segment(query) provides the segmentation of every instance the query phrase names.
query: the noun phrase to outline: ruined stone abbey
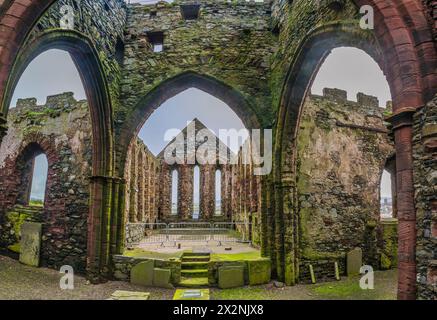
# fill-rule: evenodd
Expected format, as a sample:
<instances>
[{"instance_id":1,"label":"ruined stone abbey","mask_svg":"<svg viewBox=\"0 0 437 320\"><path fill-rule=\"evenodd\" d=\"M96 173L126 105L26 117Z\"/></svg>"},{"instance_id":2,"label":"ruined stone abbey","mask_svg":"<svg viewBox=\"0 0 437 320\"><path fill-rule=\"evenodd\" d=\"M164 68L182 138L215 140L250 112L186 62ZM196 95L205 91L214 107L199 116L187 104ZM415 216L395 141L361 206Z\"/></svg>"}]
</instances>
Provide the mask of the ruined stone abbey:
<instances>
[{"instance_id":1,"label":"ruined stone abbey","mask_svg":"<svg viewBox=\"0 0 437 320\"><path fill-rule=\"evenodd\" d=\"M431 0L302 0L234 1L220 0L159 2L152 5L128 4L121 0L0 0L0 249L13 250L21 238L20 226L25 220L42 224L40 265L58 269L69 264L95 282L124 277L119 267L122 254L145 236L141 225L177 222L221 223L246 222L250 227L239 229L271 264L271 277L288 285L311 281L310 269L321 277L331 278L334 262L342 275L346 269L346 254L355 248L362 248L363 263L378 269L399 268L398 299L437 299L437 4ZM189 88L197 88L225 102L242 121L247 129L273 129L273 169L269 175L254 175L257 163L244 163L244 147L235 155L219 142L213 163L168 164L164 160L164 151L156 157L137 136L141 128L155 110L169 99ZM313 95L310 90L315 74L329 53L338 47L354 47L364 50L376 61L385 74L391 90L392 102L382 107L377 98L359 92L356 101L348 101L346 91L327 87L321 95ZM51 48L69 52L81 76L88 99L77 102L70 92L48 97L43 106L33 98L19 100L15 109L9 109L14 90L23 72L35 57ZM35 156L46 154L48 167L44 206L36 207L30 204L30 189ZM391 174L393 186L393 219L381 220L379 188L383 169ZM360 8L368 4L374 9L375 29L360 28ZM67 28L60 26L64 4L74 8L74 25ZM194 175L199 170L199 207L193 205ZM186 136L191 124L195 133L205 128L201 121L195 119L180 134ZM222 164L219 150L236 159L234 164Z\"/></svg>"}]
</instances>

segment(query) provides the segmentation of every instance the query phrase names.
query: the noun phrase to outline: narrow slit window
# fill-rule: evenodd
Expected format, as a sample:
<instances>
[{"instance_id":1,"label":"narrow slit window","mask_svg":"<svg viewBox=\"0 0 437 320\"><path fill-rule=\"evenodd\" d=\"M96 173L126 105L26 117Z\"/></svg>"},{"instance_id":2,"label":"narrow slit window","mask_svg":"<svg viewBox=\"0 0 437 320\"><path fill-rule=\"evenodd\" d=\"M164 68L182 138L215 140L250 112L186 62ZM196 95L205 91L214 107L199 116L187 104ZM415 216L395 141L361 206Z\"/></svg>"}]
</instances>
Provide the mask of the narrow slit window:
<instances>
[{"instance_id":1,"label":"narrow slit window","mask_svg":"<svg viewBox=\"0 0 437 320\"><path fill-rule=\"evenodd\" d=\"M380 198L381 198L380 210L381 218L393 218L393 206L392 189L392 185L391 174L386 170L384 170L383 173L381 181L381 194Z\"/></svg>"},{"instance_id":2,"label":"narrow slit window","mask_svg":"<svg viewBox=\"0 0 437 320\"><path fill-rule=\"evenodd\" d=\"M147 34L149 43L150 43L153 49L153 52L158 53L163 51L164 49L164 36L163 32L158 31L156 32L148 32Z\"/></svg>"},{"instance_id":3,"label":"narrow slit window","mask_svg":"<svg viewBox=\"0 0 437 320\"><path fill-rule=\"evenodd\" d=\"M179 184L178 172L177 170L173 170L172 173L172 185L171 204L171 213L174 217L175 216L178 214L178 182Z\"/></svg>"},{"instance_id":4,"label":"narrow slit window","mask_svg":"<svg viewBox=\"0 0 437 320\"><path fill-rule=\"evenodd\" d=\"M34 206L43 206L44 204L46 187L47 179L48 167L48 163L47 158L45 154L40 154L34 158L33 163L33 169L31 187L30 195L29 200L29 205Z\"/></svg>"},{"instance_id":5,"label":"narrow slit window","mask_svg":"<svg viewBox=\"0 0 437 320\"><path fill-rule=\"evenodd\" d=\"M200 217L200 170L199 166L195 166L194 170L193 179L194 179L193 184L193 219L197 221Z\"/></svg>"},{"instance_id":6,"label":"narrow slit window","mask_svg":"<svg viewBox=\"0 0 437 320\"><path fill-rule=\"evenodd\" d=\"M222 215L221 204L222 204L221 200L222 202L222 174L221 170L216 170L215 177L215 215L218 216Z\"/></svg>"}]
</instances>

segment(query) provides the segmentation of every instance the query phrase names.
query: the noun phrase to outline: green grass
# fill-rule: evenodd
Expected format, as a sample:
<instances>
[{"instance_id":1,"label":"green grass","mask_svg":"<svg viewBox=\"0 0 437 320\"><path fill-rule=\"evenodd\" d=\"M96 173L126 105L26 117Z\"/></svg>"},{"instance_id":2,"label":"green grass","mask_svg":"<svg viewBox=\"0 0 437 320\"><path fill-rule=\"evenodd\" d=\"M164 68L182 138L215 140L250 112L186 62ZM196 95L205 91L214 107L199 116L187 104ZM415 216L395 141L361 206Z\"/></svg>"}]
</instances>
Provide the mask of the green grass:
<instances>
[{"instance_id":1,"label":"green grass","mask_svg":"<svg viewBox=\"0 0 437 320\"><path fill-rule=\"evenodd\" d=\"M396 299L396 295L391 291L391 283L396 282L395 271L388 272L375 272L375 288L372 290L364 290L360 288L359 283L360 276L356 277L345 278L338 282L333 282L316 285L312 288L313 293L320 299L334 300L391 300Z\"/></svg>"},{"instance_id":2,"label":"green grass","mask_svg":"<svg viewBox=\"0 0 437 320\"><path fill-rule=\"evenodd\" d=\"M259 251L252 251L250 252L239 253L231 254L211 254L211 261L234 261L251 260L255 260L261 258L261 256Z\"/></svg>"},{"instance_id":3,"label":"green grass","mask_svg":"<svg viewBox=\"0 0 437 320\"><path fill-rule=\"evenodd\" d=\"M42 207L44 206L44 204L42 200L32 200L29 202L29 206Z\"/></svg>"},{"instance_id":4,"label":"green grass","mask_svg":"<svg viewBox=\"0 0 437 320\"><path fill-rule=\"evenodd\" d=\"M272 298L272 296L269 291L264 288L243 287L245 288L226 289L222 290L214 290L211 294L211 298L215 300L268 300Z\"/></svg>"},{"instance_id":5,"label":"green grass","mask_svg":"<svg viewBox=\"0 0 437 320\"><path fill-rule=\"evenodd\" d=\"M139 248L136 248L132 250L126 250L123 255L128 257L139 258L148 258L157 259L168 260L173 258L174 259L180 259L182 255L182 252L166 253L155 252L151 251L147 251Z\"/></svg>"}]
</instances>

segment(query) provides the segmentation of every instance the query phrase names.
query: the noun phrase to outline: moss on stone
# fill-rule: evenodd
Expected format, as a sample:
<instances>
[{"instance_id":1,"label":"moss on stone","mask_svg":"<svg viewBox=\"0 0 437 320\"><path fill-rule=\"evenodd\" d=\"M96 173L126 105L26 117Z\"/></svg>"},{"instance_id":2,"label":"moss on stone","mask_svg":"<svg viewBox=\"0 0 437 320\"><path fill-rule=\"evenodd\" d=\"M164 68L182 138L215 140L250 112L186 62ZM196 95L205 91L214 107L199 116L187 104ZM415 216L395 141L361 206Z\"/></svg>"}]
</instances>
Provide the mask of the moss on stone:
<instances>
[{"instance_id":1,"label":"moss on stone","mask_svg":"<svg viewBox=\"0 0 437 320\"><path fill-rule=\"evenodd\" d=\"M260 259L256 260L249 260L248 263L249 285L258 285L265 284L269 282L271 278L271 263L270 259Z\"/></svg>"},{"instance_id":2,"label":"moss on stone","mask_svg":"<svg viewBox=\"0 0 437 320\"><path fill-rule=\"evenodd\" d=\"M20 253L21 249L21 247L20 243L16 243L7 247L8 249L9 250L16 253Z\"/></svg>"}]
</instances>

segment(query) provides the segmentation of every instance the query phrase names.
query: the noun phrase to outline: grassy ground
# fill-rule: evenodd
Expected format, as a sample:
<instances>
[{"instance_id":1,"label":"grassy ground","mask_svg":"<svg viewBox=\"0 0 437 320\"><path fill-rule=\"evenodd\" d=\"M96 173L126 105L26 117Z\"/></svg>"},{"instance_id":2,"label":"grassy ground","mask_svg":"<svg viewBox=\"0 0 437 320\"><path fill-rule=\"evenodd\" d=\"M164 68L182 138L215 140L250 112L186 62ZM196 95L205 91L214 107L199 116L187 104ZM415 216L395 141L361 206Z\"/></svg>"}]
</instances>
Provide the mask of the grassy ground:
<instances>
[{"instance_id":1,"label":"grassy ground","mask_svg":"<svg viewBox=\"0 0 437 320\"><path fill-rule=\"evenodd\" d=\"M150 298L155 300L172 299L175 290L169 289L146 288L129 284L125 282L110 282L98 285L91 285L82 276L75 276L75 290L62 290L58 287L61 275L55 270L27 267L8 257L0 256L0 300L10 299L33 300L31 299L46 300L56 299L61 300L69 299L76 300L80 299L95 300L108 299L115 290L142 291L151 292ZM262 286L223 290L215 288L211 289L211 299L218 300L231 300L235 299L250 300L261 300L265 299L288 300L339 299L343 300L354 299L375 299L380 300L395 299L396 295L397 275L396 271L375 272L375 290L362 291L358 285L359 277L348 279L343 279L338 282L327 283L312 285L300 285L292 287L277 288L270 284Z\"/></svg>"}]
</instances>

